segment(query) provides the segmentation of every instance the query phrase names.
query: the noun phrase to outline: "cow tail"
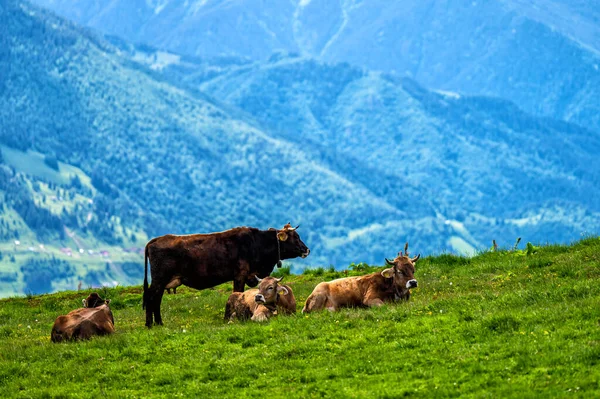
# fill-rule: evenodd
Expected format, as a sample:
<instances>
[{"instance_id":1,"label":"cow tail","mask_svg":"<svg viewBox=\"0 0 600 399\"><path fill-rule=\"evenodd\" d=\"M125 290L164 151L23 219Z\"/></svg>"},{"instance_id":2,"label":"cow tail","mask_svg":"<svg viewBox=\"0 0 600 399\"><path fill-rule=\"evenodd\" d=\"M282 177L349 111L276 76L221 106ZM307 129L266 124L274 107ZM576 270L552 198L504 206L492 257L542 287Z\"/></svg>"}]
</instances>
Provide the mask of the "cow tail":
<instances>
[{"instance_id":1,"label":"cow tail","mask_svg":"<svg viewBox=\"0 0 600 399\"><path fill-rule=\"evenodd\" d=\"M146 245L145 250L144 256L145 268L144 276L143 289L143 309L147 308L146 307L147 301L148 280L148 245Z\"/></svg>"}]
</instances>

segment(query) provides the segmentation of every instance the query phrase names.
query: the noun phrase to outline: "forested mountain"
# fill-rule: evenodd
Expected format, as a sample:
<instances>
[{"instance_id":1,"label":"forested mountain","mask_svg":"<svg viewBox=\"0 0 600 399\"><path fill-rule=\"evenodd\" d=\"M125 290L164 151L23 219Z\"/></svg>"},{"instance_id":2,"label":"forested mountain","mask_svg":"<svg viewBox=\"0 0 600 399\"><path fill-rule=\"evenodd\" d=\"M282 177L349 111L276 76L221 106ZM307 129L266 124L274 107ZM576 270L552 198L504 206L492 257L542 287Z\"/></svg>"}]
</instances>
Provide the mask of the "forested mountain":
<instances>
[{"instance_id":1,"label":"forested mountain","mask_svg":"<svg viewBox=\"0 0 600 399\"><path fill-rule=\"evenodd\" d=\"M344 62L378 71L391 72L412 78L427 88L506 98L531 114L569 121L600 133L600 24L600 1L542 0L530 1L512 0L471 1L413 0L404 1L308 0L269 2L254 0L152 0L119 0L107 2L96 0L35 0L40 4L51 8L60 14L106 33L117 35L129 41L148 44L181 54L201 56L241 56L256 60L267 60L275 51L284 50L327 62Z\"/></svg>"},{"instance_id":2,"label":"forested mountain","mask_svg":"<svg viewBox=\"0 0 600 399\"><path fill-rule=\"evenodd\" d=\"M600 220L598 198L598 155L600 144L595 133L572 124L531 116L505 100L428 90L410 78L280 53L259 61L231 57L199 58L158 51L148 46L135 46L85 30L24 1L0 1L0 194L2 201L0 228L0 294L73 288L78 284L139 283L143 267L139 251L149 237L167 233L212 232L240 225L275 228L289 221L302 224L299 232L311 250L311 256L294 267L313 265L347 266L351 262L380 263L409 241L414 252L462 251L490 245L492 238L508 247L518 235L535 242L570 241L595 228Z\"/></svg>"},{"instance_id":3,"label":"forested mountain","mask_svg":"<svg viewBox=\"0 0 600 399\"><path fill-rule=\"evenodd\" d=\"M443 247L444 237L434 238L437 228L423 230L408 226L397 233L346 241L330 247L326 243L370 225L372 221L408 223L406 212L328 168L295 143L284 140L279 131L265 131L242 112L223 107L203 94L173 86L163 81L160 76L120 55L108 42L24 2L4 1L0 10L1 69L0 98L1 142L5 145L3 189L7 219L16 223L6 229L7 233L21 234L29 238L26 244L35 249L41 244L64 246L63 226L111 245L136 242L123 239L123 228L150 236L166 233L184 233L217 231L239 225L250 225L263 228L282 225L289 221L302 224L300 232L313 251L309 262L323 264L346 264L352 260L374 261L395 252L405 238L423 241L422 252ZM82 196L82 206L69 205L65 210L51 206L46 197L53 188L67 190L75 174L67 176L64 182L53 183L42 173L36 174L17 162L32 154L46 157L54 168L76 168L91 186L73 190L69 197ZM60 224L50 215L42 230L28 214L34 212L46 215L42 208L62 218ZM11 195L17 182L31 210L27 213ZM7 277L8 283L23 289L24 282ZM14 157L6 157L18 150L37 152ZM443 221L433 220L432 225L443 225ZM365 252L365 242L374 244ZM3 250L13 251L12 243Z\"/></svg>"},{"instance_id":4,"label":"forested mountain","mask_svg":"<svg viewBox=\"0 0 600 399\"><path fill-rule=\"evenodd\" d=\"M368 72L344 64L328 65L300 58L283 58L242 68L232 68L232 72L198 83L202 90L255 116L264 125L285 133L287 139L296 143L341 175L358 182L393 205L413 216L429 215L432 210L444 219L461 221L478 243L489 241L490 234L506 239L519 231L536 240L564 241L582 231L598 216L600 205L595 194L600 178L597 154L600 149L600 141L594 133L567 123L533 117L521 111L509 102L485 97L466 97L453 93L428 91L409 79L398 79L378 73ZM556 213L574 215L557 222ZM525 215L533 217L528 223L516 222ZM574 217L583 210L589 219ZM553 229L539 225L558 222Z\"/></svg>"}]
</instances>

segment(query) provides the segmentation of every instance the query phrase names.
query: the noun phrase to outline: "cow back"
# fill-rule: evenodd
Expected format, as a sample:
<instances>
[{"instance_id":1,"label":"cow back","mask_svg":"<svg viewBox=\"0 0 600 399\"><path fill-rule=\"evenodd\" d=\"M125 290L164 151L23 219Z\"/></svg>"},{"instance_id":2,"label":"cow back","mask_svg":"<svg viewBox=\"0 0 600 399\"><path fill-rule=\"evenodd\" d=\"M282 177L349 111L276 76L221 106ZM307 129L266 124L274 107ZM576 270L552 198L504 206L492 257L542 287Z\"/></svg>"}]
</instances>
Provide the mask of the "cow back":
<instances>
[{"instance_id":1,"label":"cow back","mask_svg":"<svg viewBox=\"0 0 600 399\"><path fill-rule=\"evenodd\" d=\"M104 335L114 333L114 319L109 306L105 304L95 308L83 308L72 311L65 315L60 316L56 319L51 332L51 342L58 342L82 339L88 339L95 335Z\"/></svg>"}]
</instances>

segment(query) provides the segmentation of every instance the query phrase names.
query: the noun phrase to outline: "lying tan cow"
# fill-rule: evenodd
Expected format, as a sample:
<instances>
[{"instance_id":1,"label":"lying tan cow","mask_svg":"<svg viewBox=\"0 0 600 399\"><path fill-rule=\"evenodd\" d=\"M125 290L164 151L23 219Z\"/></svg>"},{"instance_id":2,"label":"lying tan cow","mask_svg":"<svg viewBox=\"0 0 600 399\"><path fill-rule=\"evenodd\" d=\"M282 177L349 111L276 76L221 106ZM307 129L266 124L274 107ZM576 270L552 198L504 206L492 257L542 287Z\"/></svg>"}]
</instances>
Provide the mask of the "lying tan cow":
<instances>
[{"instance_id":1,"label":"lying tan cow","mask_svg":"<svg viewBox=\"0 0 600 399\"><path fill-rule=\"evenodd\" d=\"M405 247L405 253L400 252L398 256L392 261L385 259L388 266L392 266L382 271L363 276L342 278L318 284L308 298L302 312L307 313L324 309L335 311L342 307L356 307L381 306L386 302L390 302L400 299L408 300L410 296L410 289L418 286L414 276L414 265L421 255L410 258L407 251L408 247L408 242Z\"/></svg>"},{"instance_id":2,"label":"lying tan cow","mask_svg":"<svg viewBox=\"0 0 600 399\"><path fill-rule=\"evenodd\" d=\"M52 328L51 337L51 342L57 342L88 339L95 335L106 335L114 332L114 319L109 306L110 299L103 300L97 293L92 293L87 298L82 300L84 308L73 310L66 315L62 315L57 318Z\"/></svg>"},{"instance_id":3,"label":"lying tan cow","mask_svg":"<svg viewBox=\"0 0 600 399\"><path fill-rule=\"evenodd\" d=\"M286 314L291 314L296 312L296 303L293 292L289 286L279 285L279 282L284 278L267 277L263 279L259 279L259 285L257 289L251 289L244 292L235 292L231 294L227 301L225 313L225 320L232 320L236 318L244 320L250 319L256 321L262 322L267 320L279 311Z\"/></svg>"}]
</instances>

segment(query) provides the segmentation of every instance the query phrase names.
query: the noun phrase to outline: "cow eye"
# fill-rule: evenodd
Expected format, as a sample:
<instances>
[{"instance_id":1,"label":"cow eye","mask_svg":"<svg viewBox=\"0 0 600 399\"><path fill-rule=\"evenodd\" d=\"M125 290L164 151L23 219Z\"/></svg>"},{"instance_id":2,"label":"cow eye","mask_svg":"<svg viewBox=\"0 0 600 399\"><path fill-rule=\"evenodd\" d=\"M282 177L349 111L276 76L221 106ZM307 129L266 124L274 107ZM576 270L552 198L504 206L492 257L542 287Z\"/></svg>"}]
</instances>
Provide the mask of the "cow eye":
<instances>
[{"instance_id":1,"label":"cow eye","mask_svg":"<svg viewBox=\"0 0 600 399\"><path fill-rule=\"evenodd\" d=\"M273 290L273 287L269 287L268 290Z\"/></svg>"}]
</instances>

